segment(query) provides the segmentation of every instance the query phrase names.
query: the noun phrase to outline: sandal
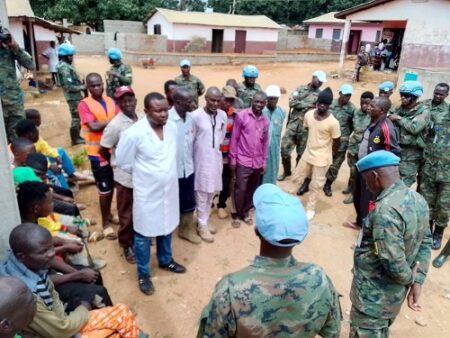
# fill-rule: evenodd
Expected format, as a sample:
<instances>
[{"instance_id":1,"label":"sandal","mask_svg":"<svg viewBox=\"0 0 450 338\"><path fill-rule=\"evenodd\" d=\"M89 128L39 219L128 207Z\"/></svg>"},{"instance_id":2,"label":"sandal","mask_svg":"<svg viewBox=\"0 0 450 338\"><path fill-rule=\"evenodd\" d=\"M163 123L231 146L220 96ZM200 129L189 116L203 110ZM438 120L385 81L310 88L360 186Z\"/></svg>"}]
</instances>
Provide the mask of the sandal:
<instances>
[{"instance_id":1,"label":"sandal","mask_svg":"<svg viewBox=\"0 0 450 338\"><path fill-rule=\"evenodd\" d=\"M81 203L76 203L76 207L77 207L79 211L82 211L86 209L87 208L86 205L85 205Z\"/></svg>"},{"instance_id":2,"label":"sandal","mask_svg":"<svg viewBox=\"0 0 450 338\"><path fill-rule=\"evenodd\" d=\"M239 228L241 225L240 221L237 219L233 219L231 222L232 227L235 228Z\"/></svg>"},{"instance_id":3,"label":"sandal","mask_svg":"<svg viewBox=\"0 0 450 338\"><path fill-rule=\"evenodd\" d=\"M253 219L251 217L247 217L244 219L244 223L245 223L250 226L254 225L253 224Z\"/></svg>"},{"instance_id":4,"label":"sandal","mask_svg":"<svg viewBox=\"0 0 450 338\"><path fill-rule=\"evenodd\" d=\"M104 234L100 232L95 231L91 233L90 234L88 238L88 242L96 242L104 239L105 238Z\"/></svg>"},{"instance_id":5,"label":"sandal","mask_svg":"<svg viewBox=\"0 0 450 338\"><path fill-rule=\"evenodd\" d=\"M349 228L355 230L360 230L360 227L355 223L348 221L344 223L343 222L343 226L347 228Z\"/></svg>"},{"instance_id":6,"label":"sandal","mask_svg":"<svg viewBox=\"0 0 450 338\"><path fill-rule=\"evenodd\" d=\"M104 237L109 240L116 240L118 237L116 233L113 228L109 226L110 227L108 227L104 229L103 230Z\"/></svg>"}]
</instances>

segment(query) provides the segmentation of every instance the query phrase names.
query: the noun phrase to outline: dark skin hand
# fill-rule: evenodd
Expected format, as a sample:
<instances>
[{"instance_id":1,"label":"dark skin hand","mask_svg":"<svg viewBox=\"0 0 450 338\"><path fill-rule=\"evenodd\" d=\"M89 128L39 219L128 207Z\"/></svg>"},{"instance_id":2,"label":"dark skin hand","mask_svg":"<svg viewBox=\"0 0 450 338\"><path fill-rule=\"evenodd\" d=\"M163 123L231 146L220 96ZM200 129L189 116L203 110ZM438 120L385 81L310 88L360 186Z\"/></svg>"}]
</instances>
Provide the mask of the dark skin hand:
<instances>
[{"instance_id":1,"label":"dark skin hand","mask_svg":"<svg viewBox=\"0 0 450 338\"><path fill-rule=\"evenodd\" d=\"M407 296L407 301L409 309L410 307L413 311L420 312L421 310L421 306L418 302L421 294L421 290L422 286L421 285L417 283L413 283L411 287ZM416 279L420 265L420 262L417 262L414 266L412 270L413 280L417 280Z\"/></svg>"},{"instance_id":2,"label":"dark skin hand","mask_svg":"<svg viewBox=\"0 0 450 338\"><path fill-rule=\"evenodd\" d=\"M90 268L86 268L81 270L76 270L72 272L61 275L57 274L51 275L50 278L55 285L59 285L71 282L79 282L92 284L96 282L98 278L99 274L98 272Z\"/></svg>"}]
</instances>

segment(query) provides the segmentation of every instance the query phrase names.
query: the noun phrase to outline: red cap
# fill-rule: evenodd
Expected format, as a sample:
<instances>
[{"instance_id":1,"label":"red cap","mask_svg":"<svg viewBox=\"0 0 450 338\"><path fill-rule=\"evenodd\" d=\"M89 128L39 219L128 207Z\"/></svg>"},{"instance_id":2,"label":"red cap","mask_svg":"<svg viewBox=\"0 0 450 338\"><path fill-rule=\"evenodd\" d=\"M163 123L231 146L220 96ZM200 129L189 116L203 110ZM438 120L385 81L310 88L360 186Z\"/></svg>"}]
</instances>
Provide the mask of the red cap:
<instances>
[{"instance_id":1,"label":"red cap","mask_svg":"<svg viewBox=\"0 0 450 338\"><path fill-rule=\"evenodd\" d=\"M114 95L115 99L119 99L121 97L126 94L132 94L133 96L135 95L134 92L131 87L127 86L122 86L117 88Z\"/></svg>"}]
</instances>

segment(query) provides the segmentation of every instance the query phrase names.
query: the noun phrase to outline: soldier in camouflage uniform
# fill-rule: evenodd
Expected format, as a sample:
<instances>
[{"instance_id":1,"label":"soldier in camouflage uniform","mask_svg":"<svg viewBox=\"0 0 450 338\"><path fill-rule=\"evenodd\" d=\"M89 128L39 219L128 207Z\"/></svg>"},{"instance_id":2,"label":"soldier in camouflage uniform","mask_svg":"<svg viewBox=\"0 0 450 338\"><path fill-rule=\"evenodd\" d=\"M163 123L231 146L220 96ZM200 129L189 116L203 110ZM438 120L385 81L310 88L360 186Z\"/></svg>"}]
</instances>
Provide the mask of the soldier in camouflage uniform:
<instances>
[{"instance_id":1,"label":"soldier in camouflage uniform","mask_svg":"<svg viewBox=\"0 0 450 338\"><path fill-rule=\"evenodd\" d=\"M239 271L225 276L216 286L210 301L203 311L197 336L199 338L223 338L227 337L246 338L273 337L293 337L312 338L318 335L328 338L339 338L342 317L338 294L331 281L321 267L314 264L298 262L292 255L292 250L295 245L300 244L307 235L308 225L304 209L298 199L283 192L274 184L264 184L256 190L253 199L255 207L256 233L261 242L260 253L251 265ZM272 222L278 218L281 222Z\"/></svg>"},{"instance_id":2,"label":"soldier in camouflage uniform","mask_svg":"<svg viewBox=\"0 0 450 338\"><path fill-rule=\"evenodd\" d=\"M326 174L327 179L323 189L326 196L331 197L332 193L331 185L336 180L340 168L345 159L346 152L348 147L349 138L353 130L353 119L355 112L357 109L354 104L350 102L351 96L353 92L353 86L346 84L341 86L339 93L339 98L335 99L329 109L337 120L339 121L341 132L340 145L338 151L333 157L333 162Z\"/></svg>"},{"instance_id":3,"label":"soldier in camouflage uniform","mask_svg":"<svg viewBox=\"0 0 450 338\"><path fill-rule=\"evenodd\" d=\"M389 81L385 81L378 86L379 94L380 97L386 97L390 99L391 95L393 94L394 86L393 82ZM392 114L395 113L395 109L393 105L392 105L388 113L388 114Z\"/></svg>"},{"instance_id":4,"label":"soldier in camouflage uniform","mask_svg":"<svg viewBox=\"0 0 450 338\"><path fill-rule=\"evenodd\" d=\"M399 130L401 151L400 155L401 161L399 169L401 177L409 188L416 180L417 175L420 173L423 162L423 152L425 145L424 136L425 128L429 125L430 119L430 110L423 102L417 102L418 98L423 94L423 88L422 84L416 81L405 81L400 88L401 106L397 107L394 114L388 116L391 121L395 123Z\"/></svg>"},{"instance_id":5,"label":"soldier in camouflage uniform","mask_svg":"<svg viewBox=\"0 0 450 338\"><path fill-rule=\"evenodd\" d=\"M259 84L255 82L259 75L259 71L256 67L252 65L247 65L249 66L244 67L242 75L244 79L243 83L238 84L237 91L237 95L240 100L242 100L242 108L247 108L251 107L252 102L254 94L262 90Z\"/></svg>"},{"instance_id":6,"label":"soldier in camouflage uniform","mask_svg":"<svg viewBox=\"0 0 450 338\"><path fill-rule=\"evenodd\" d=\"M178 76L174 79L178 86L188 89L193 95L194 103L194 108L197 109L198 107L198 98L205 93L205 87L199 78L195 76L190 73L191 65L190 60L185 59L180 62L180 67L182 74Z\"/></svg>"},{"instance_id":7,"label":"soldier in camouflage uniform","mask_svg":"<svg viewBox=\"0 0 450 338\"><path fill-rule=\"evenodd\" d=\"M360 143L363 139L364 133L370 124L371 120L370 116L368 114L368 108L371 101L374 97L374 93L367 91L360 96L360 108L355 113L352 121L353 131L349 138L347 153L347 163L350 169L350 177L347 189L343 191L344 194L348 194L348 196L344 201L345 204L349 204L353 203L353 197L354 181L357 175L356 163L358 160L358 155Z\"/></svg>"},{"instance_id":8,"label":"soldier in camouflage uniform","mask_svg":"<svg viewBox=\"0 0 450 338\"><path fill-rule=\"evenodd\" d=\"M131 86L132 82L132 70L130 66L122 63L122 52L117 48L110 48L108 51L108 56L110 64L112 65L110 69L106 74L106 78L107 90L106 92L108 96L114 99L116 89L122 86Z\"/></svg>"},{"instance_id":9,"label":"soldier in camouflage uniform","mask_svg":"<svg viewBox=\"0 0 450 338\"><path fill-rule=\"evenodd\" d=\"M406 297L409 308L415 311L420 311L419 299L421 288L425 280L431 254L431 235L428 223L429 217L427 203L421 195L409 189L400 178L398 167L400 159L390 151L378 150L357 161L357 167L363 176L369 189L377 196L374 209L361 229L354 253L353 279L350 294L352 305L350 316L350 338L384 338L389 336L389 328L398 314Z\"/></svg>"},{"instance_id":10,"label":"soldier in camouflage uniform","mask_svg":"<svg viewBox=\"0 0 450 338\"><path fill-rule=\"evenodd\" d=\"M326 74L322 71L314 71L311 82L306 85L301 85L293 92L289 98L289 106L290 110L287 121L286 129L281 142L281 158L284 171L283 174L278 177L278 181L282 181L287 177L291 175L291 154L294 148L296 148L297 157L296 162L297 164L306 146L308 132L303 126L304 115L310 110L315 108L321 85L326 82ZM306 189L303 193L307 193L310 180L308 177L304 184Z\"/></svg>"},{"instance_id":11,"label":"soldier in camouflage uniform","mask_svg":"<svg viewBox=\"0 0 450 338\"><path fill-rule=\"evenodd\" d=\"M2 107L5 126L8 140L10 141L15 135L15 127L17 122L25 118L24 107L24 95L19 84L16 73L16 61L22 66L28 69L34 69L34 64L32 58L24 49L20 48L7 29L0 26L1 34L3 38L0 42L0 96Z\"/></svg>"},{"instance_id":12,"label":"soldier in camouflage uniform","mask_svg":"<svg viewBox=\"0 0 450 338\"><path fill-rule=\"evenodd\" d=\"M86 95L86 85L80 79L72 64L73 62L73 56L75 53L75 48L68 43L62 43L58 49L58 56L60 57L60 61L57 66L58 81L63 89L65 98L68 104L71 116L71 121L70 134L72 145L83 144L85 143L80 134L80 127L81 129L80 119L78 111L78 104Z\"/></svg>"},{"instance_id":13,"label":"soldier in camouflage uniform","mask_svg":"<svg viewBox=\"0 0 450 338\"><path fill-rule=\"evenodd\" d=\"M431 123L426 134L426 144L424 154L424 164L422 172L422 179L419 188L419 192L424 196L428 203L430 210L430 226L433 232L433 250L440 250L443 233L448 224L450 215L450 118L449 105L444 101L449 93L449 86L445 83L440 83L435 88L433 98L423 102L431 110Z\"/></svg>"}]
</instances>

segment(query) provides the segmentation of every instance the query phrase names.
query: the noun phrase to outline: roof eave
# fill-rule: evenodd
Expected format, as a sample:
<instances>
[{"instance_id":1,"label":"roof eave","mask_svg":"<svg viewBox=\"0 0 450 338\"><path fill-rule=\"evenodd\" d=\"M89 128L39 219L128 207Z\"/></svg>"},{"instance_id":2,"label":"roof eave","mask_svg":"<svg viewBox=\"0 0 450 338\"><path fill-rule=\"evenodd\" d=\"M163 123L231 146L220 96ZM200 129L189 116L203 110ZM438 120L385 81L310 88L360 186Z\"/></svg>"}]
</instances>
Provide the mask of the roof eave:
<instances>
[{"instance_id":1,"label":"roof eave","mask_svg":"<svg viewBox=\"0 0 450 338\"><path fill-rule=\"evenodd\" d=\"M355 6L339 12L334 15L335 18L340 19L345 19L347 16L356 12L374 7L390 1L393 1L391 0L372 0L372 1Z\"/></svg>"}]
</instances>

